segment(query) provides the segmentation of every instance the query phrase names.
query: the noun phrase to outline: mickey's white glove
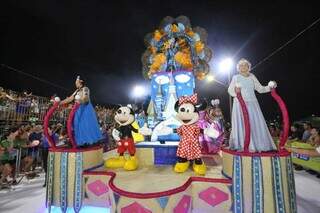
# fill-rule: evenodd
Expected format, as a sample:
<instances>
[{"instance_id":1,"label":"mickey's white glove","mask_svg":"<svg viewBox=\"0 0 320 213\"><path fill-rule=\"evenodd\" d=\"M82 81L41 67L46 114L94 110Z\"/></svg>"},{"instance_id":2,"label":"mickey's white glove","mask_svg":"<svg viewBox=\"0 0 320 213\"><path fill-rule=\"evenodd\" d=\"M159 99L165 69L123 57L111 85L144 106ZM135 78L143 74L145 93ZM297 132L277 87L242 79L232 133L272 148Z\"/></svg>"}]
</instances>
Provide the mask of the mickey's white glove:
<instances>
[{"instance_id":1,"label":"mickey's white glove","mask_svg":"<svg viewBox=\"0 0 320 213\"><path fill-rule=\"evenodd\" d=\"M277 83L275 81L270 81L268 84L268 88L269 86L272 90L273 89L277 87Z\"/></svg>"},{"instance_id":2,"label":"mickey's white glove","mask_svg":"<svg viewBox=\"0 0 320 213\"><path fill-rule=\"evenodd\" d=\"M215 129L211 127L207 128L205 128L204 131L204 135L206 135L210 137L211 138L215 139L219 137L220 133Z\"/></svg>"},{"instance_id":3,"label":"mickey's white glove","mask_svg":"<svg viewBox=\"0 0 320 213\"><path fill-rule=\"evenodd\" d=\"M152 135L152 130L150 128L149 129L145 123L143 127L139 129L139 133L145 136L150 135Z\"/></svg>"},{"instance_id":4,"label":"mickey's white glove","mask_svg":"<svg viewBox=\"0 0 320 213\"><path fill-rule=\"evenodd\" d=\"M121 140L120 139L120 133L117 129L113 129L112 134L113 138L117 141Z\"/></svg>"}]
</instances>

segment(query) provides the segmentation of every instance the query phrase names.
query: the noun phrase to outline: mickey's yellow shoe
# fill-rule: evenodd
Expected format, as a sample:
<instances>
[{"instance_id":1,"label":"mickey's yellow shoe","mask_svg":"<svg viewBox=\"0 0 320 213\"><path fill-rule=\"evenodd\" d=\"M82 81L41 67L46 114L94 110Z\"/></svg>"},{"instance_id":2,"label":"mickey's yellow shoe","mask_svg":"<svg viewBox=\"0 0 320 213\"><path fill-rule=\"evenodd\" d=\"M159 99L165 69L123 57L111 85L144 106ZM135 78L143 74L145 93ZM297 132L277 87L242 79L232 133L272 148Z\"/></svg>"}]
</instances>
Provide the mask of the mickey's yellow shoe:
<instances>
[{"instance_id":1,"label":"mickey's yellow shoe","mask_svg":"<svg viewBox=\"0 0 320 213\"><path fill-rule=\"evenodd\" d=\"M174 169L174 171L178 173L182 173L186 171L189 167L190 162L188 161L182 163L178 162L176 163Z\"/></svg>"},{"instance_id":2,"label":"mickey's yellow shoe","mask_svg":"<svg viewBox=\"0 0 320 213\"><path fill-rule=\"evenodd\" d=\"M124 156L120 156L116 158L111 158L106 160L104 164L105 167L108 168L123 168L126 162L126 158L125 160Z\"/></svg>"},{"instance_id":3,"label":"mickey's yellow shoe","mask_svg":"<svg viewBox=\"0 0 320 213\"><path fill-rule=\"evenodd\" d=\"M203 164L198 164L200 165L193 163L193 169L196 174L201 175L205 175L206 171L206 166L204 162L201 163Z\"/></svg>"},{"instance_id":4,"label":"mickey's yellow shoe","mask_svg":"<svg viewBox=\"0 0 320 213\"><path fill-rule=\"evenodd\" d=\"M138 165L138 161L136 157L137 156L130 156L129 160L125 161L127 162L125 163L123 168L128 171L132 171L137 169Z\"/></svg>"}]
</instances>

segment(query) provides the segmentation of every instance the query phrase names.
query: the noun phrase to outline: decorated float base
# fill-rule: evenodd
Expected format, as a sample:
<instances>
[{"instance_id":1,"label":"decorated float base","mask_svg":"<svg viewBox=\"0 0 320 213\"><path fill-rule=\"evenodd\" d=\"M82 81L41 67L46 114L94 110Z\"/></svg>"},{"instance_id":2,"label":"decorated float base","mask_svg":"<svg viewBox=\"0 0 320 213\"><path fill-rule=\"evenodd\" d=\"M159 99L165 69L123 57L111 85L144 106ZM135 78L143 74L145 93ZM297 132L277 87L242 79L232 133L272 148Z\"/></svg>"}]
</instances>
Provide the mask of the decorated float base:
<instances>
[{"instance_id":1,"label":"decorated float base","mask_svg":"<svg viewBox=\"0 0 320 213\"><path fill-rule=\"evenodd\" d=\"M122 169L106 169L103 165L102 148L77 152L51 151L49 157L49 172L47 205L58 207L64 212L71 207L76 213L83 207L95 207L116 212L128 213L135 212L147 213L154 212L264 212L293 212L297 212L296 208L295 191L292 163L290 153L282 152L251 154L238 153L228 150L222 150L222 160L219 155L207 156L202 157L207 166L207 172L205 176L196 176L191 167L184 173L178 174L173 171L173 165L168 163L162 164L156 164L155 157L161 145L161 154L166 153L170 155L176 144L172 143L161 144L156 142L143 142L137 145L137 156L139 160L139 168L134 171L126 171ZM104 159L117 156L116 149L104 154Z\"/></svg>"},{"instance_id":2,"label":"decorated float base","mask_svg":"<svg viewBox=\"0 0 320 213\"><path fill-rule=\"evenodd\" d=\"M204 157L205 162L208 166L208 170L206 176L196 176L191 168L183 174L178 174L173 171L173 165L151 165L154 147L146 147L140 143L141 148L137 147L137 155L140 161L139 168L135 171L128 172L121 169L112 170L101 167L84 171L85 189L85 194L84 205L110 208L111 212L121 212L125 213L138 212L212 212L231 212L231 180L224 177L221 173L222 168L219 162L219 156ZM115 151L107 152L107 158L116 155ZM143 153L145 158L141 157Z\"/></svg>"},{"instance_id":3,"label":"decorated float base","mask_svg":"<svg viewBox=\"0 0 320 213\"><path fill-rule=\"evenodd\" d=\"M83 181L83 171L103 163L103 148L100 146L90 148L86 149L65 149L55 148L49 150L48 161L47 187L46 198L46 205L50 211L52 207L60 207L61 211L66 212L68 208L73 208L75 212L79 212L82 207L83 203L84 182Z\"/></svg>"},{"instance_id":4,"label":"decorated float base","mask_svg":"<svg viewBox=\"0 0 320 213\"><path fill-rule=\"evenodd\" d=\"M275 212L280 213L282 212L293 213L297 212L296 203L296 198L291 154L285 151L280 152L254 153L239 153L225 149L223 151L223 173L232 179L232 196L234 200L233 212L266 212L270 213Z\"/></svg>"}]
</instances>

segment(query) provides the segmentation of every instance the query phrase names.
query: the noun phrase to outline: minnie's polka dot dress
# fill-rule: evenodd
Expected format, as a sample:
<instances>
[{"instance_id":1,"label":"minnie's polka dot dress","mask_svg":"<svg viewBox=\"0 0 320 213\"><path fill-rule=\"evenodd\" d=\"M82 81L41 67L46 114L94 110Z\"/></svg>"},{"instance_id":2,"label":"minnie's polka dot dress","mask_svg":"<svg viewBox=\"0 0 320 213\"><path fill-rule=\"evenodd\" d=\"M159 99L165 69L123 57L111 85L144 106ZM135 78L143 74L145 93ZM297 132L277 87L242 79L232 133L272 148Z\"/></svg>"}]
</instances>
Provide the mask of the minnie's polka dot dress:
<instances>
[{"instance_id":1,"label":"minnie's polka dot dress","mask_svg":"<svg viewBox=\"0 0 320 213\"><path fill-rule=\"evenodd\" d=\"M183 125L177 129L177 133L179 134L180 138L180 142L177 151L177 156L183 158L190 160L197 159L195 158L200 158L201 150L200 142L199 141L200 129L197 123L189 125Z\"/></svg>"}]
</instances>

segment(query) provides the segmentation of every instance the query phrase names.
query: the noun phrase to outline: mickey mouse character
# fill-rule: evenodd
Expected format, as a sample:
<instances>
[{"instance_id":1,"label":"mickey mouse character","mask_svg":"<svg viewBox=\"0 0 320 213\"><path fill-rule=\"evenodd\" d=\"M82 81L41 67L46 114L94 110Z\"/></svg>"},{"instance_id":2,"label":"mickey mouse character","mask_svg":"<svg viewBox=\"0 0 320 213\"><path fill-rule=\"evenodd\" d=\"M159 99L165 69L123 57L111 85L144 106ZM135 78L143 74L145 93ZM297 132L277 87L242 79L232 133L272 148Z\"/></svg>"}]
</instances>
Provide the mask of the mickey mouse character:
<instances>
[{"instance_id":1,"label":"mickey mouse character","mask_svg":"<svg viewBox=\"0 0 320 213\"><path fill-rule=\"evenodd\" d=\"M199 137L202 130L200 128L198 124L199 116L198 112L205 109L208 104L204 103L197 105L198 99L196 94L190 96L183 96L176 102L175 107L177 113L176 118L183 124L176 130L180 138L180 142L178 146L177 153L178 161L174 167L174 171L178 173L182 173L186 171L189 167L190 161L194 160L193 167L194 172L199 175L205 175L206 171L206 166L201 158L201 146L199 141ZM204 129L204 133L207 135L208 129Z\"/></svg>"},{"instance_id":2,"label":"mickey mouse character","mask_svg":"<svg viewBox=\"0 0 320 213\"><path fill-rule=\"evenodd\" d=\"M115 140L119 142L117 144L118 146L117 151L119 154L119 158L111 158L105 161L105 166L108 168L123 168L129 171L137 169L138 163L136 156L135 157L136 150L132 134L132 132L138 133L140 131L132 126L135 120L134 112L131 107L125 106L121 106L117 111L114 118L115 120L120 126L118 129L114 129L112 134ZM124 157L124 152L128 150L130 157L127 161Z\"/></svg>"}]
</instances>

